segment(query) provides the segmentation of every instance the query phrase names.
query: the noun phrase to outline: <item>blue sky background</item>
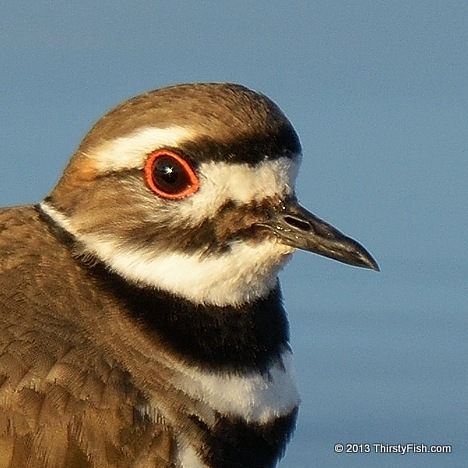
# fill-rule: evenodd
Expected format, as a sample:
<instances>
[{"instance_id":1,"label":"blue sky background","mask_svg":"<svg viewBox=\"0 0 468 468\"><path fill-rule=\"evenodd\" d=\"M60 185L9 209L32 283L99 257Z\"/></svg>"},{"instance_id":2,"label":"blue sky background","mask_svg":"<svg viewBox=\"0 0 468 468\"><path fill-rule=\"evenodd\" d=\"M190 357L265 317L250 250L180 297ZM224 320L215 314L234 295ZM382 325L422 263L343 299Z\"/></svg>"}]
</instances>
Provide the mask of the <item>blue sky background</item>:
<instances>
[{"instance_id":1,"label":"blue sky background","mask_svg":"<svg viewBox=\"0 0 468 468\"><path fill-rule=\"evenodd\" d=\"M468 3L464 1L238 1L82 1L76 2L4 0L0 6L0 205L36 203L53 187L70 155L92 124L113 105L140 92L179 82L202 81L235 81L261 91L274 99L291 119L301 137L305 157L298 183L298 196L306 207L364 244L374 254L383 270L379 273L361 270L300 252L281 274L303 402L295 437L281 467L465 466L468 458L468 239ZM452 444L452 455L334 454L333 446L337 442Z\"/></svg>"}]
</instances>

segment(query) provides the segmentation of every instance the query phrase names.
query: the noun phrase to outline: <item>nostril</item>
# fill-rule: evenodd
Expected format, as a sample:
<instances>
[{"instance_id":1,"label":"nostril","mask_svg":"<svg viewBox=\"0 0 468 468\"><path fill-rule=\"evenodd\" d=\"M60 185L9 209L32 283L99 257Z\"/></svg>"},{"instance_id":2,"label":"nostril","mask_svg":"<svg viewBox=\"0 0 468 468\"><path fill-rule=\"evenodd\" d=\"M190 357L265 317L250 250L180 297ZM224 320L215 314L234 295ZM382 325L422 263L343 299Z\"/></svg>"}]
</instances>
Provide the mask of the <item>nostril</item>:
<instances>
[{"instance_id":1,"label":"nostril","mask_svg":"<svg viewBox=\"0 0 468 468\"><path fill-rule=\"evenodd\" d=\"M292 216L284 216L284 221L295 228L299 229L303 231L309 231L311 230L311 226L308 222Z\"/></svg>"}]
</instances>

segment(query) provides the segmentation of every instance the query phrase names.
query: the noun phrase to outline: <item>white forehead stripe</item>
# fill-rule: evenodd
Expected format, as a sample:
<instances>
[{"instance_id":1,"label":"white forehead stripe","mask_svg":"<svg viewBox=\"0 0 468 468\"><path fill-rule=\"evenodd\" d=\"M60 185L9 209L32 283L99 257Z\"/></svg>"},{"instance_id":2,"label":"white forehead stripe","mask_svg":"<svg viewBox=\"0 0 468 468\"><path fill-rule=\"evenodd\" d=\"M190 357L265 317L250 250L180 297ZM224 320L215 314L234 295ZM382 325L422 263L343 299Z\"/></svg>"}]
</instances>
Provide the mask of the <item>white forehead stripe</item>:
<instances>
[{"instance_id":1,"label":"white forehead stripe","mask_svg":"<svg viewBox=\"0 0 468 468\"><path fill-rule=\"evenodd\" d=\"M164 128L155 128L149 127L127 136L111 140L89 153L87 155L95 160L96 168L101 172L117 171L132 168L142 168L148 155L159 148L168 147L175 147L181 144L185 140L190 139L193 135L191 130L184 127L173 126Z\"/></svg>"}]
</instances>

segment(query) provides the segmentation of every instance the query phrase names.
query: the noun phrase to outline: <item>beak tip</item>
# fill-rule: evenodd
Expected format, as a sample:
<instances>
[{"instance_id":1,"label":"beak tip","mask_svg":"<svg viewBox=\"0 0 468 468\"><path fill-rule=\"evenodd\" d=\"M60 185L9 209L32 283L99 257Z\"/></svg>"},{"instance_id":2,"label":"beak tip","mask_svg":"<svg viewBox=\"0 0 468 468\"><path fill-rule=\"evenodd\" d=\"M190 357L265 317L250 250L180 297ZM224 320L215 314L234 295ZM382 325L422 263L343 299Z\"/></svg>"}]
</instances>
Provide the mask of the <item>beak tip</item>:
<instances>
[{"instance_id":1,"label":"beak tip","mask_svg":"<svg viewBox=\"0 0 468 468\"><path fill-rule=\"evenodd\" d=\"M380 272L380 268L376 261L371 257L368 259L369 261L370 262L366 263L367 268L368 268L377 272Z\"/></svg>"},{"instance_id":2,"label":"beak tip","mask_svg":"<svg viewBox=\"0 0 468 468\"><path fill-rule=\"evenodd\" d=\"M376 261L368 251L361 245L356 242L357 241L350 240L354 248L354 252L359 260L355 264L356 266L372 270L379 272L380 268Z\"/></svg>"}]
</instances>

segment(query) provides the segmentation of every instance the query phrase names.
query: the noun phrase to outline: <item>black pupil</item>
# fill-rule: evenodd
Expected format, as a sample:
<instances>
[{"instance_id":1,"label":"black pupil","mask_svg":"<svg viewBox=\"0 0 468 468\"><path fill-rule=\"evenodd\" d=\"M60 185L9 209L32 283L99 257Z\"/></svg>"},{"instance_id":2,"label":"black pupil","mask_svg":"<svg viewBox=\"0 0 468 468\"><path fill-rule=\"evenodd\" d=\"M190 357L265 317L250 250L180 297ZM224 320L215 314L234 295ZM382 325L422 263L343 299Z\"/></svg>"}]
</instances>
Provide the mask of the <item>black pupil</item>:
<instances>
[{"instance_id":1,"label":"black pupil","mask_svg":"<svg viewBox=\"0 0 468 468\"><path fill-rule=\"evenodd\" d=\"M153 167L153 180L156 186L162 191L169 194L176 194L183 191L190 186L190 179L184 167L174 158L169 155L164 155L157 158Z\"/></svg>"}]
</instances>

